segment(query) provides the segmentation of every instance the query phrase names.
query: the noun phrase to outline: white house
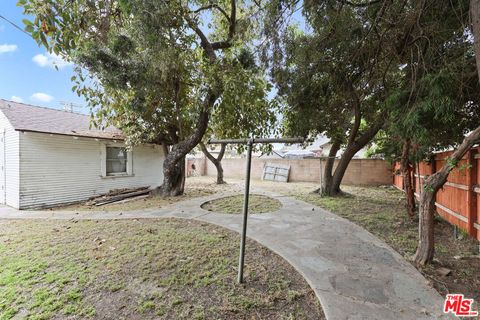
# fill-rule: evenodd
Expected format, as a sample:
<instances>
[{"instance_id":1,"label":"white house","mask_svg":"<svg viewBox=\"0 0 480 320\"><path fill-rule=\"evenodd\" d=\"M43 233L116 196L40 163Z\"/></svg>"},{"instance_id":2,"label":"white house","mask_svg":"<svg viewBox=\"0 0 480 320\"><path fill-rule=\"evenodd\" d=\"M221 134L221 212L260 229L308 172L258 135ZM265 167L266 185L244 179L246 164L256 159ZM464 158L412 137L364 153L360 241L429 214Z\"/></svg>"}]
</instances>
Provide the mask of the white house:
<instances>
[{"instance_id":1,"label":"white house","mask_svg":"<svg viewBox=\"0 0 480 320\"><path fill-rule=\"evenodd\" d=\"M81 201L93 196L105 193L112 189L148 186L153 188L161 185L163 178L162 166L164 158L163 149L157 145L142 145L127 151L123 142L124 138L121 131L115 128L100 130L90 128L90 117L82 114L34 106L0 99L0 203L21 209L50 207L61 204Z\"/></svg>"}]
</instances>

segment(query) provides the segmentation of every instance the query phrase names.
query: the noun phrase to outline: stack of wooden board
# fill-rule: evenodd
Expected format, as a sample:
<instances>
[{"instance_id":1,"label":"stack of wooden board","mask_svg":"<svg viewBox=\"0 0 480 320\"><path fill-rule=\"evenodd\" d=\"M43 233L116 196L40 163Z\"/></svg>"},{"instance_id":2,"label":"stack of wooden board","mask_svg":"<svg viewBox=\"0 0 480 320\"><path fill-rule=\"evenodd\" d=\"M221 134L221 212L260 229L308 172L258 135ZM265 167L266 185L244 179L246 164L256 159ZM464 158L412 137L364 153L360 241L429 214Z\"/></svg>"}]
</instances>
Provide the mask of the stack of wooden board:
<instances>
[{"instance_id":1,"label":"stack of wooden board","mask_svg":"<svg viewBox=\"0 0 480 320\"><path fill-rule=\"evenodd\" d=\"M99 206L112 203L122 202L126 202L132 200L136 200L141 198L145 198L149 196L151 191L148 187L138 187L140 188L124 189L118 189L112 190L108 193L104 195L89 199L89 201L85 204Z\"/></svg>"}]
</instances>

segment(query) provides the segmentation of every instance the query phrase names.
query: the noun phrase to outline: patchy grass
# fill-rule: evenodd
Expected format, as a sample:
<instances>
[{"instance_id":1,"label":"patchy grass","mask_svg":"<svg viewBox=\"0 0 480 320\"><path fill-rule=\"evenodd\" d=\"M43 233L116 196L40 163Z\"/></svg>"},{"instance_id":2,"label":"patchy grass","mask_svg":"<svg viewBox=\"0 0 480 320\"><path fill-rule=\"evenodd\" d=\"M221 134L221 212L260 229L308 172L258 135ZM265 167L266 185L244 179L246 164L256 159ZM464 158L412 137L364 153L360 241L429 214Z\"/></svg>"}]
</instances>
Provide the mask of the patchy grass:
<instances>
[{"instance_id":1,"label":"patchy grass","mask_svg":"<svg viewBox=\"0 0 480 320\"><path fill-rule=\"evenodd\" d=\"M238 234L204 223L185 220L165 219L151 220L81 221L36 221L4 220L0 222L0 319L22 318L35 319L65 318L166 319L324 319L321 308L313 292L302 277L284 260L252 240L247 242L246 271L246 284L239 285L235 283L238 248Z\"/></svg>"},{"instance_id":2,"label":"patchy grass","mask_svg":"<svg viewBox=\"0 0 480 320\"><path fill-rule=\"evenodd\" d=\"M410 261L416 250L418 238L418 221L411 221L406 215L404 194L393 187L376 187L342 186L345 195L338 197L322 197L316 193L311 193L319 186L312 183L276 183L256 180L252 185L293 197L323 208L347 219L363 227L384 241ZM479 245L478 241L465 237L456 240L453 235L453 226L436 216L435 235L436 250L434 263L420 270L442 296L448 293L461 293L480 302L480 256L478 255ZM452 274L446 277L439 276L436 271L440 267L445 267L452 270Z\"/></svg>"},{"instance_id":3,"label":"patchy grass","mask_svg":"<svg viewBox=\"0 0 480 320\"><path fill-rule=\"evenodd\" d=\"M222 198L206 202L201 207L206 210L214 212L232 214L238 214L243 211L244 195L237 195ZM279 210L282 206L279 200L264 195L252 194L249 199L249 212L254 214L271 212Z\"/></svg>"}]
</instances>

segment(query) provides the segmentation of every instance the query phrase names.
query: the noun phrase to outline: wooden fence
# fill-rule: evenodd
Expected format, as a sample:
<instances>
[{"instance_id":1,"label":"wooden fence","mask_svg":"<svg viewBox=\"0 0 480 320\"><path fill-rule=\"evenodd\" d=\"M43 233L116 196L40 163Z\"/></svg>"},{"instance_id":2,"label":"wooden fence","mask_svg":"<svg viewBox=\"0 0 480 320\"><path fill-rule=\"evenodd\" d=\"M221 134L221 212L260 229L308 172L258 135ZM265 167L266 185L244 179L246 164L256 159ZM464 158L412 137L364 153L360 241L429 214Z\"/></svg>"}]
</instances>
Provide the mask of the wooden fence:
<instances>
[{"instance_id":1,"label":"wooden fence","mask_svg":"<svg viewBox=\"0 0 480 320\"><path fill-rule=\"evenodd\" d=\"M470 236L480 240L480 147L470 150L462 159L456 168L451 172L445 185L437 194L436 199L436 206L438 214L450 223L466 231ZM447 157L453 152L449 151L436 154L434 158L430 163L422 162L414 167L412 173L412 178L415 194L418 198L422 191L425 178L442 168ZM400 163L394 164L394 173L393 182L396 187L403 190L403 179L400 173Z\"/></svg>"}]
</instances>

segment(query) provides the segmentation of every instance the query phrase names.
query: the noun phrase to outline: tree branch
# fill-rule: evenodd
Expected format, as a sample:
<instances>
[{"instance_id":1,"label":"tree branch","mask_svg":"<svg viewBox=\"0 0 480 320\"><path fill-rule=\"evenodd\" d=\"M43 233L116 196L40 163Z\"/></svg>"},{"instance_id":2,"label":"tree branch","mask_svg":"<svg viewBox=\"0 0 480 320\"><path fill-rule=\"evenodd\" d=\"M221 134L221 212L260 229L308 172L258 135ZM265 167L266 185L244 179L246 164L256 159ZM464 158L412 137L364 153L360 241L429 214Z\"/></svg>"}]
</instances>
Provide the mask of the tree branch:
<instances>
[{"instance_id":1,"label":"tree branch","mask_svg":"<svg viewBox=\"0 0 480 320\"><path fill-rule=\"evenodd\" d=\"M219 96L210 90L204 100L203 103L196 126L192 133L189 137L182 141L180 141L173 146L171 153L175 153L175 156L169 159L164 160L176 163L181 160L191 150L197 145L198 145L207 129L209 120L211 105L212 107Z\"/></svg>"},{"instance_id":2,"label":"tree branch","mask_svg":"<svg viewBox=\"0 0 480 320\"><path fill-rule=\"evenodd\" d=\"M373 0L368 2L362 3L354 3L350 1L346 0L344 0L342 2L350 6L357 7L365 7L376 4L383 1L384 0Z\"/></svg>"},{"instance_id":3,"label":"tree branch","mask_svg":"<svg viewBox=\"0 0 480 320\"><path fill-rule=\"evenodd\" d=\"M383 126L385 122L384 118L380 116L375 124L370 126L369 129L364 132L355 142L358 145L362 147L360 149L373 139L374 137Z\"/></svg>"},{"instance_id":4,"label":"tree branch","mask_svg":"<svg viewBox=\"0 0 480 320\"><path fill-rule=\"evenodd\" d=\"M219 154L217 158L218 161L221 161L223 158L226 148L226 144L221 144L221 148Z\"/></svg>"},{"instance_id":5,"label":"tree branch","mask_svg":"<svg viewBox=\"0 0 480 320\"><path fill-rule=\"evenodd\" d=\"M211 4L198 8L198 9L191 12L195 13L198 13L202 11L212 9L216 9L221 12L226 19L230 22L230 18L226 11L218 5L216 4Z\"/></svg>"},{"instance_id":6,"label":"tree branch","mask_svg":"<svg viewBox=\"0 0 480 320\"><path fill-rule=\"evenodd\" d=\"M221 144L221 146L220 151L216 159L209 151L203 142L200 142L199 145L201 150L205 155L212 163L216 163L221 161L223 158L226 148L226 144Z\"/></svg>"},{"instance_id":7,"label":"tree branch","mask_svg":"<svg viewBox=\"0 0 480 320\"><path fill-rule=\"evenodd\" d=\"M232 46L232 41L234 37L236 29L236 0L231 0L231 9L229 23L229 30L228 35L226 40L212 43L212 48L215 50L220 49L224 49L228 48Z\"/></svg>"},{"instance_id":8,"label":"tree branch","mask_svg":"<svg viewBox=\"0 0 480 320\"><path fill-rule=\"evenodd\" d=\"M216 163L217 159L210 153L203 142L200 142L199 145L201 150L204 154L212 163Z\"/></svg>"},{"instance_id":9,"label":"tree branch","mask_svg":"<svg viewBox=\"0 0 480 320\"><path fill-rule=\"evenodd\" d=\"M360 100L351 82L348 83L350 93L352 97L354 118L354 122L353 127L350 133L348 141L349 144L354 142L359 130L361 123L361 122Z\"/></svg>"},{"instance_id":10,"label":"tree branch","mask_svg":"<svg viewBox=\"0 0 480 320\"><path fill-rule=\"evenodd\" d=\"M215 61L216 59L216 55L211 43L203 32L198 26L196 22L194 20L187 16L186 19L189 26L199 37L201 41L201 45L211 62Z\"/></svg>"},{"instance_id":11,"label":"tree branch","mask_svg":"<svg viewBox=\"0 0 480 320\"><path fill-rule=\"evenodd\" d=\"M230 16L226 15L226 12L222 9L227 18L229 22L229 29L227 39L222 41L219 41L211 43L208 39L204 32L200 29L197 23L190 17L186 14L186 19L189 26L199 37L201 41L201 45L204 50L209 58L212 62L216 60L215 50L230 48L233 44L232 43L236 30L236 0L231 0L231 7ZM212 4L201 8L196 10L206 10L210 8L214 8L221 9L216 5Z\"/></svg>"}]
</instances>

